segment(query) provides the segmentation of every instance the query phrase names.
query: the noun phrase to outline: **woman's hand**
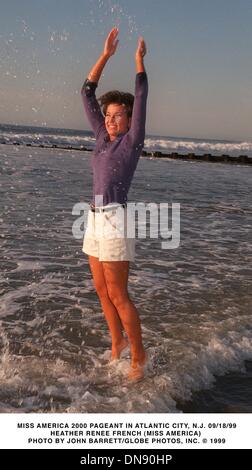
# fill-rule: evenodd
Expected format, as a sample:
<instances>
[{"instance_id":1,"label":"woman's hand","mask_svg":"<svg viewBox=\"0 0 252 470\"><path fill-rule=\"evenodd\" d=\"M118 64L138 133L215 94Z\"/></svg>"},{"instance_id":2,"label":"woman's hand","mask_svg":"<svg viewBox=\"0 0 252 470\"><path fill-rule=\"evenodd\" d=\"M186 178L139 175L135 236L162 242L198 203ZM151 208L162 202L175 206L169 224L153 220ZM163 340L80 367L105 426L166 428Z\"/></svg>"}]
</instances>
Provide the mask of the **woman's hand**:
<instances>
[{"instance_id":1,"label":"woman's hand","mask_svg":"<svg viewBox=\"0 0 252 470\"><path fill-rule=\"evenodd\" d=\"M114 27L110 32L107 37L105 42L103 54L108 58L112 56L115 52L119 41L118 38L115 42L115 40L119 32L118 28Z\"/></svg>"},{"instance_id":2,"label":"woman's hand","mask_svg":"<svg viewBox=\"0 0 252 470\"><path fill-rule=\"evenodd\" d=\"M118 28L114 27L110 32L107 37L104 46L104 50L103 52L96 63L92 68L87 77L90 81L97 83L98 83L105 65L110 57L115 53L119 40L115 40L117 36L119 31Z\"/></svg>"},{"instance_id":3,"label":"woman's hand","mask_svg":"<svg viewBox=\"0 0 252 470\"><path fill-rule=\"evenodd\" d=\"M142 60L146 53L147 49L146 50L146 45L144 40L143 37L139 37L137 50L135 55L136 61Z\"/></svg>"}]
</instances>

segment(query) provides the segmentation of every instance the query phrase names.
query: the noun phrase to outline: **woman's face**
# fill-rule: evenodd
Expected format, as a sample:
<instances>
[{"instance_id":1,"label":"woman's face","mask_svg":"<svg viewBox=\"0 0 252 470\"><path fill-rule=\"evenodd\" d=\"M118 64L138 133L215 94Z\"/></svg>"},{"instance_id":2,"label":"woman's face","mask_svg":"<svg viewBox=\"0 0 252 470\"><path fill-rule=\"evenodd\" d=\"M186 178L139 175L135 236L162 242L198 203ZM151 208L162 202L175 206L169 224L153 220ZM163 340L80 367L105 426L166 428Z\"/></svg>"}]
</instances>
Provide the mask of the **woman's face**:
<instances>
[{"instance_id":1,"label":"woman's face","mask_svg":"<svg viewBox=\"0 0 252 470\"><path fill-rule=\"evenodd\" d=\"M122 133L126 133L129 129L131 124L131 118L128 118L126 108L124 105L117 104L113 104L113 103L108 105L105 117L105 125L111 141L115 140L118 134Z\"/></svg>"}]
</instances>

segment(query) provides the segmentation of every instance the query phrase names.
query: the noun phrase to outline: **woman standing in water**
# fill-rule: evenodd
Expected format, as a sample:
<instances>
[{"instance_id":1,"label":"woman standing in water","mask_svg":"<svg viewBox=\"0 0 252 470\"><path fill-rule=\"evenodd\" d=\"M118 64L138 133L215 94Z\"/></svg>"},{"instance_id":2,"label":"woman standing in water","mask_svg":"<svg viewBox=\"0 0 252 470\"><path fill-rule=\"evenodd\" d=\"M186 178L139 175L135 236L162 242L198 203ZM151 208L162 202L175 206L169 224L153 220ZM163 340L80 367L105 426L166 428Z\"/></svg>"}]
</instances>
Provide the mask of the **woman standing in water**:
<instances>
[{"instance_id":1,"label":"woman standing in water","mask_svg":"<svg viewBox=\"0 0 252 470\"><path fill-rule=\"evenodd\" d=\"M92 158L93 180L93 198L88 216L88 222L83 244L83 251L88 255L95 288L99 297L112 338L112 359L119 359L121 353L129 344L131 352L131 365L128 375L130 380L138 380L143 377L146 355L142 342L140 319L136 308L129 296L128 287L129 263L134 260L135 252L135 239L127 237L125 233L119 237L115 233L114 228L119 222L119 213L127 224L127 196L134 173L144 144L148 82L143 60L146 53L146 48L144 39L140 37L135 55L136 65L135 97L129 93L120 92L116 90L107 93L99 98L100 106L94 94L104 67L109 59L116 51L118 43L118 28L113 28L108 35L105 42L103 52L85 80L82 90L82 94L85 110L96 139L96 145ZM125 330L127 337L123 336Z\"/></svg>"}]
</instances>

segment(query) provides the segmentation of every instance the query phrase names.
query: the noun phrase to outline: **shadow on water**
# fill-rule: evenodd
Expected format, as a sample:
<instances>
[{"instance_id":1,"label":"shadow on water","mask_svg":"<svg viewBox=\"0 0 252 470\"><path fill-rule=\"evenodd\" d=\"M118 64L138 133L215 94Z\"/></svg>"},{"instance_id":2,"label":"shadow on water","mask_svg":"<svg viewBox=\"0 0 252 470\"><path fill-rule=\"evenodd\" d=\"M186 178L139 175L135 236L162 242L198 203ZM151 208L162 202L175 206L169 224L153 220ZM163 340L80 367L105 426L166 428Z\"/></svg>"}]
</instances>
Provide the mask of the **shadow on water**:
<instances>
[{"instance_id":1,"label":"shadow on water","mask_svg":"<svg viewBox=\"0 0 252 470\"><path fill-rule=\"evenodd\" d=\"M193 393L191 400L181 403L177 403L177 408L185 413L252 413L252 362L246 360L244 370L240 372L230 372L223 376L214 378L217 379L210 390L203 390Z\"/></svg>"}]
</instances>

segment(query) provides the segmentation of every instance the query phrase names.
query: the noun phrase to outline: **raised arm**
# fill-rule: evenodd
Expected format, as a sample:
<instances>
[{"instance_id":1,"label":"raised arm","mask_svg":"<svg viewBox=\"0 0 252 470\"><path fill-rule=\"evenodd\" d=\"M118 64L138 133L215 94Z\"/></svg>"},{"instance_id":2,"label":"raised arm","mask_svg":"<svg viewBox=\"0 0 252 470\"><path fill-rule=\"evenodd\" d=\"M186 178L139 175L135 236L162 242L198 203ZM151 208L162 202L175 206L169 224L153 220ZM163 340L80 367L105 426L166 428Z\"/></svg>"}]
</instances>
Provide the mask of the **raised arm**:
<instances>
[{"instance_id":1,"label":"raised arm","mask_svg":"<svg viewBox=\"0 0 252 470\"><path fill-rule=\"evenodd\" d=\"M119 41L120 40L116 39L119 31L116 27L111 30L106 39L103 52L96 63L92 68L89 73L87 79L98 84L98 82L102 73L103 69L107 62L110 57L115 53Z\"/></svg>"},{"instance_id":2,"label":"raised arm","mask_svg":"<svg viewBox=\"0 0 252 470\"><path fill-rule=\"evenodd\" d=\"M115 53L119 40L115 38L118 36L118 28L113 28L108 35L105 41L104 47L103 51L95 65L91 69L85 81L81 91L82 96L85 110L89 121L92 128L95 134L96 140L99 136L101 131L105 131L104 118L100 109L99 103L97 101L95 94L96 89L103 70L107 62L111 56Z\"/></svg>"},{"instance_id":3,"label":"raised arm","mask_svg":"<svg viewBox=\"0 0 252 470\"><path fill-rule=\"evenodd\" d=\"M141 36L139 39L137 48L135 56L136 64L135 96L134 101L132 116L131 125L129 132L132 141L137 145L144 145L145 131L146 113L146 109L148 90L148 82L144 64L144 57L147 51L146 46L144 39Z\"/></svg>"},{"instance_id":4,"label":"raised arm","mask_svg":"<svg viewBox=\"0 0 252 470\"><path fill-rule=\"evenodd\" d=\"M144 61L144 56L145 56L147 51L145 42L142 36L139 39L137 48L135 56L136 64L136 69L137 73L144 72L145 72Z\"/></svg>"}]
</instances>

